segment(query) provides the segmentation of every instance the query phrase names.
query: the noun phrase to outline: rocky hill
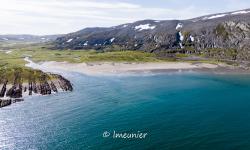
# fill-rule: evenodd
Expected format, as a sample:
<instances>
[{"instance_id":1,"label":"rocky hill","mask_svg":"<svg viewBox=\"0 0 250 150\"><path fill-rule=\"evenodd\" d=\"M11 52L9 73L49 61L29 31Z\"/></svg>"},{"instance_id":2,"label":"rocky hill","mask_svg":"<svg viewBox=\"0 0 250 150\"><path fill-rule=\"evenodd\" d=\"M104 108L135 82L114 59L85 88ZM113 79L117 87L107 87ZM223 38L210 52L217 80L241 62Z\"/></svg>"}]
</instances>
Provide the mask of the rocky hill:
<instances>
[{"instance_id":1,"label":"rocky hill","mask_svg":"<svg viewBox=\"0 0 250 150\"><path fill-rule=\"evenodd\" d=\"M60 49L70 49L74 50L79 49L114 50L139 50L160 53L164 52L164 55L178 52L185 53L195 53L204 54L210 57L229 60L233 60L250 61L250 9L209 15L186 20L144 20L112 27L108 28L88 28L72 33L60 37L55 40L53 48Z\"/></svg>"}]
</instances>

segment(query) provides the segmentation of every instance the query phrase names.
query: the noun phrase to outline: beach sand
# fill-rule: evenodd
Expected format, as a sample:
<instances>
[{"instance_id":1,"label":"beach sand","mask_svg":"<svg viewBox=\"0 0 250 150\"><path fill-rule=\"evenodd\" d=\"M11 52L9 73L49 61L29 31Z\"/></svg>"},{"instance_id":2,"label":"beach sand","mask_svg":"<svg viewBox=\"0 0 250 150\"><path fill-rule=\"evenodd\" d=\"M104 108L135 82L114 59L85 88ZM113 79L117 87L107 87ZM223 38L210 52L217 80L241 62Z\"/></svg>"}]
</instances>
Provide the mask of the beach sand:
<instances>
[{"instance_id":1,"label":"beach sand","mask_svg":"<svg viewBox=\"0 0 250 150\"><path fill-rule=\"evenodd\" d=\"M227 67L229 67L224 64L219 64L199 63L177 62L157 62L141 63L137 63L115 62L103 62L81 63L77 63L59 62L51 61L47 62L35 63L30 60L26 58L26 61L29 63L25 65L32 68L38 69L49 72L62 72L60 71L73 72L82 73L88 75L106 75L123 74L135 72L144 72L165 71L171 71L176 70L174 71L197 70L215 70L219 68Z\"/></svg>"}]
</instances>

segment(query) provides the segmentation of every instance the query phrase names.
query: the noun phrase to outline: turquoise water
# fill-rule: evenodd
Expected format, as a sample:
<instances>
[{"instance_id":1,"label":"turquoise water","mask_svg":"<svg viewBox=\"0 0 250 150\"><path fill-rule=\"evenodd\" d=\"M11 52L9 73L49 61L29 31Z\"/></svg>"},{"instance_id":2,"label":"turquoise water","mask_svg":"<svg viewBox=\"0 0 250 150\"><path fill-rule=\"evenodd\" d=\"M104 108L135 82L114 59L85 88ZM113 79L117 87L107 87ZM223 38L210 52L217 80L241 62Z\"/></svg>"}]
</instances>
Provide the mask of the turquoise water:
<instances>
[{"instance_id":1,"label":"turquoise water","mask_svg":"<svg viewBox=\"0 0 250 150\"><path fill-rule=\"evenodd\" d=\"M65 149L102 150L116 150L151 149L198 150L225 149L250 150L250 76L244 75L214 75L195 73L167 73L151 76L142 76L98 77L91 77L78 74L67 74L74 84L75 91L71 93L61 93L53 96L31 97L20 103L0 109L0 149L15 149L19 150L36 149L60 150ZM136 133L139 131L148 134L144 139L125 139L109 137L104 138L102 133L106 131L111 132L115 131L122 133Z\"/></svg>"}]
</instances>

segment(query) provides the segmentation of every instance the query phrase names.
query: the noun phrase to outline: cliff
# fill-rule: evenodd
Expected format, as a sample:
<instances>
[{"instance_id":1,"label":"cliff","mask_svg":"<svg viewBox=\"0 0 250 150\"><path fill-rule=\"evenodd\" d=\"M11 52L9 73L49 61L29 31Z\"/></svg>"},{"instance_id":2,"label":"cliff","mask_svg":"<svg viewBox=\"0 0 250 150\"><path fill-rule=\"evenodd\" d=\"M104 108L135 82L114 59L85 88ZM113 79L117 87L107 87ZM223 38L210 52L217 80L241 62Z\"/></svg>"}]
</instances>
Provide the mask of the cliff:
<instances>
[{"instance_id":1,"label":"cliff","mask_svg":"<svg viewBox=\"0 0 250 150\"><path fill-rule=\"evenodd\" d=\"M24 100L23 98L24 96L35 95L39 94L40 95L48 95L62 91L73 91L73 87L69 80L60 75L54 74L49 74L38 70L34 70L23 68L12 68L10 69L0 69L0 107L11 105L12 103L19 102Z\"/></svg>"}]
</instances>

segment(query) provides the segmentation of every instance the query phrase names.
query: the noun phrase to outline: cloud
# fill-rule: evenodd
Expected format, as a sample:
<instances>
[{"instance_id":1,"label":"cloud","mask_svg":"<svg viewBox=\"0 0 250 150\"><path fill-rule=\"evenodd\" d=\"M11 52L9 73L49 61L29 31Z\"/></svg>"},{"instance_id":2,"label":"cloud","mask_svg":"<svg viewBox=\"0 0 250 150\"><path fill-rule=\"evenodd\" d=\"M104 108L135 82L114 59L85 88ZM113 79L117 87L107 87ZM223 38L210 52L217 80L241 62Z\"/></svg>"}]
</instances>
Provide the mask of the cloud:
<instances>
[{"instance_id":1,"label":"cloud","mask_svg":"<svg viewBox=\"0 0 250 150\"><path fill-rule=\"evenodd\" d=\"M104 26L112 26L144 19L185 19L195 17L195 16L208 14L209 11L207 11L192 5L177 7L166 8L158 6L145 5L141 3L136 5L132 0L131 2L113 1L103 1L99 0L98 2L94 0L73 0L69 1L63 0L21 0L0 0L0 20L1 18L0 27L0 34L8 34L6 33L17 34L25 33L32 34L46 34L67 33L79 30L85 27ZM236 0L229 0L234 1Z\"/></svg>"}]
</instances>

